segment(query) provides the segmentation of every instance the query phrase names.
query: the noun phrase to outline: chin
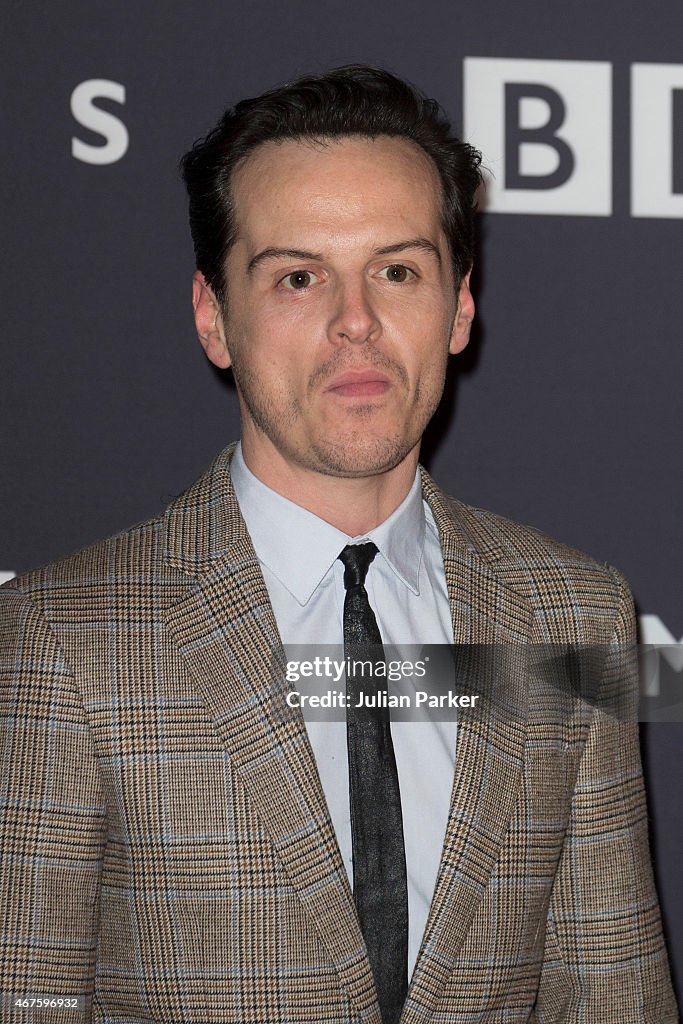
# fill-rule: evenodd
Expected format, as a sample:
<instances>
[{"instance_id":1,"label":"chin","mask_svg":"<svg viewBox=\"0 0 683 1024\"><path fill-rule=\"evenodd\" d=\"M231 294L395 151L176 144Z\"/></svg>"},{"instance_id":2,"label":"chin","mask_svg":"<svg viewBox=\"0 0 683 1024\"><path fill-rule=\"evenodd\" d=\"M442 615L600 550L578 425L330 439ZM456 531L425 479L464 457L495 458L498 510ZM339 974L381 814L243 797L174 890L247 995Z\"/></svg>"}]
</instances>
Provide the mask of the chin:
<instances>
[{"instance_id":1,"label":"chin","mask_svg":"<svg viewBox=\"0 0 683 1024\"><path fill-rule=\"evenodd\" d=\"M399 438L356 438L341 444L339 442L317 443L310 452L316 466L310 466L319 472L342 477L362 477L382 474L390 471L400 464L414 448L418 440Z\"/></svg>"}]
</instances>

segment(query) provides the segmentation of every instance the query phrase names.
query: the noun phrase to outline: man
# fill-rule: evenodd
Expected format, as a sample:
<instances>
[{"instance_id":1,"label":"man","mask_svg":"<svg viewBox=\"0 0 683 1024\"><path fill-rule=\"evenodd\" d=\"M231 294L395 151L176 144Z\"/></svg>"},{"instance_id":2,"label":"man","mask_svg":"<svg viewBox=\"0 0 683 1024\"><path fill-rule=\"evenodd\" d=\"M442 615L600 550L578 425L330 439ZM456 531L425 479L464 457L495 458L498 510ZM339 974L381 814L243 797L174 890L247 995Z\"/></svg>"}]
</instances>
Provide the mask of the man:
<instances>
[{"instance_id":1,"label":"man","mask_svg":"<svg viewBox=\"0 0 683 1024\"><path fill-rule=\"evenodd\" d=\"M633 602L621 574L534 531L446 497L417 463L422 434L441 397L447 358L466 347L475 307L470 291L473 195L479 182L478 154L453 138L437 106L385 72L355 66L298 82L239 105L183 160L197 261L192 295L199 338L210 361L235 373L243 434L164 515L6 585L3 596L2 988L9 996L78 996L92 1021L276 1022L511 1021L663 1024L677 1020L647 848L647 823L635 725L584 701L570 701L567 717L536 719L530 707L530 645L593 646L606 652L599 682L608 691L619 683L620 649L634 638ZM462 710L454 722L402 723L376 711L363 721L317 722L284 714L276 668L282 645L455 644L464 652L482 645L512 651L511 685L526 713L482 716ZM79 1010L61 1008L58 1020L78 1019Z\"/></svg>"}]
</instances>

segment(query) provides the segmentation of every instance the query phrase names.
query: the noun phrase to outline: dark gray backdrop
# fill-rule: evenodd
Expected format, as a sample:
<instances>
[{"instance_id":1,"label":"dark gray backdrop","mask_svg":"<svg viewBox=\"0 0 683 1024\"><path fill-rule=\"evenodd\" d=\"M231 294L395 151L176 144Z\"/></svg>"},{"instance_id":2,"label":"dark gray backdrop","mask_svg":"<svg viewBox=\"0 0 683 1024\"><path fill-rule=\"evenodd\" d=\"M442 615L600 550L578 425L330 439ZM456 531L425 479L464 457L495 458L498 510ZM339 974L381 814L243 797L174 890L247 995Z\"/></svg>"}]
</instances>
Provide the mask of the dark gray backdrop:
<instances>
[{"instance_id":1,"label":"dark gray backdrop","mask_svg":"<svg viewBox=\"0 0 683 1024\"><path fill-rule=\"evenodd\" d=\"M683 637L680 430L681 215L634 217L630 209L631 64L677 65L680 86L672 97L671 192L683 193L682 7L673 0L647 6L579 0L571 5L483 0L476 5L380 0L367 4L320 1L314 4L186 2L134 5L64 0L59 5L11 3L3 32L5 249L2 413L4 490L0 567L7 574L35 567L157 512L200 473L218 450L239 433L235 393L207 363L194 337L189 299L192 253L176 161L193 140L211 127L226 105L304 72L359 60L385 65L437 97L459 125L463 120L463 63L466 58L604 62L612 72L612 215L488 213L480 219L480 254L474 282L479 324L473 344L449 377L448 400L426 445L428 466L444 488L465 500L524 521L619 567L632 583L641 616L672 642ZM676 883L683 818L678 794L683 776L679 747L683 725L659 724L643 728L656 865L673 964L683 964L683 898ZM71 95L82 82L116 82L114 97L95 99L93 105L120 120L100 133L85 126L89 115L70 111ZM127 132L127 152L112 163L90 163L72 154L73 138L98 158L113 130L110 155ZM647 141L653 168L668 154Z\"/></svg>"}]
</instances>

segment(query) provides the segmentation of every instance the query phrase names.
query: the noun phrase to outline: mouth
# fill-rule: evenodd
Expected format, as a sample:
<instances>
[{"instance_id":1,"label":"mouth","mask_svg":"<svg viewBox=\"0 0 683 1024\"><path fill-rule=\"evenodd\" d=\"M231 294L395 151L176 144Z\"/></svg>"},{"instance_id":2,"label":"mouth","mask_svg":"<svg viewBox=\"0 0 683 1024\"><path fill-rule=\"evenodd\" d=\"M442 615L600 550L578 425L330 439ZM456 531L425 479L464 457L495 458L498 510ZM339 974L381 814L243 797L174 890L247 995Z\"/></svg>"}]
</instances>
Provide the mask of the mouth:
<instances>
[{"instance_id":1,"label":"mouth","mask_svg":"<svg viewBox=\"0 0 683 1024\"><path fill-rule=\"evenodd\" d=\"M336 377L325 387L325 392L330 393L336 396L353 398L379 396L385 394L391 386L391 381L386 375L374 370L369 370L358 372L347 372Z\"/></svg>"}]
</instances>

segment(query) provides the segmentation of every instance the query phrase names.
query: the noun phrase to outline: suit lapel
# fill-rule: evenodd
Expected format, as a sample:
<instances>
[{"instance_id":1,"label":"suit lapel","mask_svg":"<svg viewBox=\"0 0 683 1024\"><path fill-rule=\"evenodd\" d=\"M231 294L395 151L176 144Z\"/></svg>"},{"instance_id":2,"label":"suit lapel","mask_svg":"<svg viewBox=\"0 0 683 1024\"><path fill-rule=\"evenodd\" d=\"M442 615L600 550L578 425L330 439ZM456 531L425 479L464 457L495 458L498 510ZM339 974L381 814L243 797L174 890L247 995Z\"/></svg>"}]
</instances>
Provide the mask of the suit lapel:
<instances>
[{"instance_id":1,"label":"suit lapel","mask_svg":"<svg viewBox=\"0 0 683 1024\"><path fill-rule=\"evenodd\" d=\"M366 1024L381 1024L374 984L349 885L303 719L282 705L283 689L272 682L279 677L273 667L282 655L281 642L260 567L239 510L229 477L230 448L220 455L204 478L170 508L166 522L167 560L197 579L187 596L167 613L166 624L185 659L235 767L276 849L290 881L300 896L355 1008Z\"/></svg>"},{"instance_id":2,"label":"suit lapel","mask_svg":"<svg viewBox=\"0 0 683 1024\"><path fill-rule=\"evenodd\" d=\"M456 661L456 681L465 671L477 673L477 689L495 700L495 706L483 714L465 709L459 713L455 768L450 812L432 904L401 1023L423 1022L435 1009L480 902L509 824L521 779L526 731L526 644L531 624L531 610L523 597L507 587L482 555L486 549L481 537L475 546L464 528L463 507L449 501L423 471L423 494L430 505L439 531L452 614ZM501 711L502 696L510 703L511 713ZM488 555L492 562L496 552L490 549Z\"/></svg>"}]
</instances>

